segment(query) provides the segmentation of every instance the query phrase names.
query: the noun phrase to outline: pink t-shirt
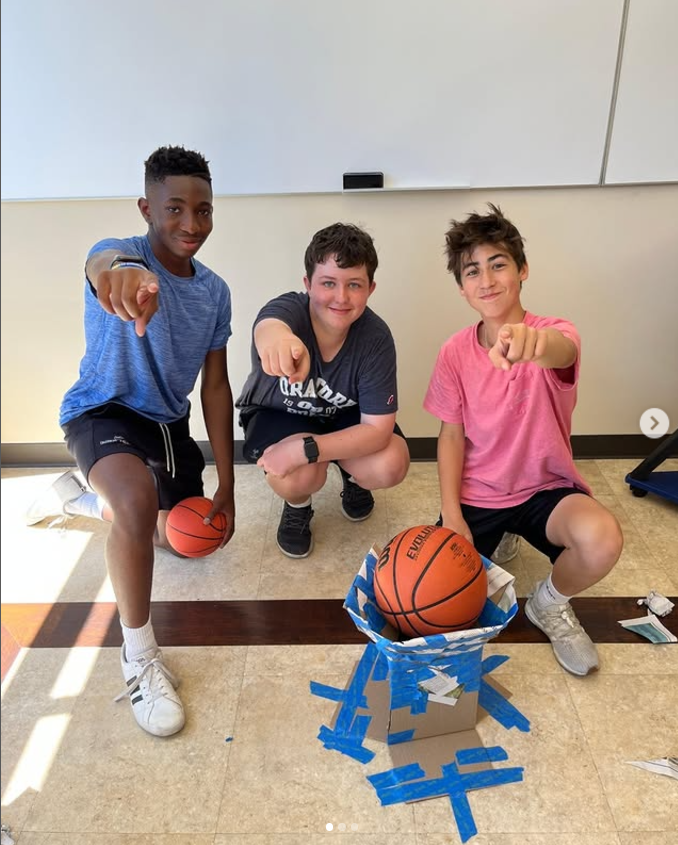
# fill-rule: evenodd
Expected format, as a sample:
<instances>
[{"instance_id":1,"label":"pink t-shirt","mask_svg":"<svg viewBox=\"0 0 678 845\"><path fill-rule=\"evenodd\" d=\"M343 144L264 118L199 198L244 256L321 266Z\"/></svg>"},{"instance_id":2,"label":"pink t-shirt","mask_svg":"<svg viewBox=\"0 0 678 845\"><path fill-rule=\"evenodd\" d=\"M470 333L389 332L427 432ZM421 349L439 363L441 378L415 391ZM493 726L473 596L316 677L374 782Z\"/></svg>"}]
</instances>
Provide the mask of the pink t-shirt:
<instances>
[{"instance_id":1,"label":"pink t-shirt","mask_svg":"<svg viewBox=\"0 0 678 845\"><path fill-rule=\"evenodd\" d=\"M514 365L508 372L495 368L478 339L479 323L456 333L441 347L424 402L425 409L444 422L464 425L465 453L461 490L461 503L490 508L510 507L522 503L539 491L574 486L590 494L590 489L575 468L570 445L571 419L576 402L576 388L579 372L580 337L571 322L555 318L539 317L527 312L523 322L536 328L555 328L575 343L578 351L577 362L567 371L542 368L532 363Z\"/></svg>"}]
</instances>

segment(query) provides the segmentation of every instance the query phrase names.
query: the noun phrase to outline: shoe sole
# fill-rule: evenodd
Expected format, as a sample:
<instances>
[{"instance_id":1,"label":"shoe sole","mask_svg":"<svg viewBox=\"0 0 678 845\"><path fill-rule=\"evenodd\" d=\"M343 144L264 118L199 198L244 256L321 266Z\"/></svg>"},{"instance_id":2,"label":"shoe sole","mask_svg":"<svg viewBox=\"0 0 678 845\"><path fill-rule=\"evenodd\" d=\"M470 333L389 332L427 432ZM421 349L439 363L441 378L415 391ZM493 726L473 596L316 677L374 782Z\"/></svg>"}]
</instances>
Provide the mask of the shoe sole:
<instances>
[{"instance_id":1,"label":"shoe sole","mask_svg":"<svg viewBox=\"0 0 678 845\"><path fill-rule=\"evenodd\" d=\"M355 523L364 521L368 519L372 514L374 509L370 510L370 512L363 516L357 517L350 516L343 507L340 509L342 514L347 520Z\"/></svg>"},{"instance_id":2,"label":"shoe sole","mask_svg":"<svg viewBox=\"0 0 678 845\"><path fill-rule=\"evenodd\" d=\"M180 726L175 728L162 730L160 729L152 729L149 725L148 726L137 720L134 711L132 714L137 725L143 730L150 735L162 738L172 736L180 732L185 726L185 718Z\"/></svg>"},{"instance_id":3,"label":"shoe sole","mask_svg":"<svg viewBox=\"0 0 678 845\"><path fill-rule=\"evenodd\" d=\"M289 558L294 559L301 559L305 558L309 556L313 550L314 543L312 538L308 551L302 554L295 554L288 551L283 548L278 541L276 541L278 547L282 554Z\"/></svg>"},{"instance_id":4,"label":"shoe sole","mask_svg":"<svg viewBox=\"0 0 678 845\"><path fill-rule=\"evenodd\" d=\"M570 673L578 677L585 677L599 670L599 666L593 667L586 672L577 672L564 663L560 658L554 648L553 653L555 658L561 667ZM524 609L525 610L525 614L530 622L547 636L550 643L551 641L546 632L538 621L533 617L530 605L526 602Z\"/></svg>"}]
</instances>

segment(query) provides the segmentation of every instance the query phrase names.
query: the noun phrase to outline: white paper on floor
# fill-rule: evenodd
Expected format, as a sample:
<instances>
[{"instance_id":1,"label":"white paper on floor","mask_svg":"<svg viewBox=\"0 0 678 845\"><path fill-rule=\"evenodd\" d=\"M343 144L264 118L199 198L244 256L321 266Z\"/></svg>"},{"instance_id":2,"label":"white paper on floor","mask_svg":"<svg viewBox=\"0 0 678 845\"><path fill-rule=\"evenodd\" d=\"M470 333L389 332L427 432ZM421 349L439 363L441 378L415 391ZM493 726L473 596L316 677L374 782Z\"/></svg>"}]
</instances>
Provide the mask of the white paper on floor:
<instances>
[{"instance_id":1,"label":"white paper on floor","mask_svg":"<svg viewBox=\"0 0 678 845\"><path fill-rule=\"evenodd\" d=\"M673 643L678 642L678 638L667 629L659 620L656 616L651 613L646 616L635 619L621 620L618 623L625 628L631 630L646 638L654 643Z\"/></svg>"},{"instance_id":2,"label":"white paper on floor","mask_svg":"<svg viewBox=\"0 0 678 845\"><path fill-rule=\"evenodd\" d=\"M665 616L669 614L674 607L674 603L660 593L655 591L650 591L646 598L637 600L637 605L647 605L651 612L659 616Z\"/></svg>"},{"instance_id":3,"label":"white paper on floor","mask_svg":"<svg viewBox=\"0 0 678 845\"><path fill-rule=\"evenodd\" d=\"M671 777L678 780L678 758L674 757L669 757L648 761L626 761L631 765L638 767L657 774Z\"/></svg>"}]
</instances>

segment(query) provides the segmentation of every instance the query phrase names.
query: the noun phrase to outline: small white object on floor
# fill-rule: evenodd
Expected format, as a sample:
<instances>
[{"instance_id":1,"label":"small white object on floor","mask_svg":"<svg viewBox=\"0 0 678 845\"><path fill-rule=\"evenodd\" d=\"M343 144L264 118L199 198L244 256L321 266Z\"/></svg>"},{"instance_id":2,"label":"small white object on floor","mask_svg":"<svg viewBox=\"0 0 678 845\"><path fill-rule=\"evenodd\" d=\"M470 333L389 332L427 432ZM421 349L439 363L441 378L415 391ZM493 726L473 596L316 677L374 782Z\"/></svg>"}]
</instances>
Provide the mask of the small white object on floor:
<instances>
[{"instance_id":1,"label":"small white object on floor","mask_svg":"<svg viewBox=\"0 0 678 845\"><path fill-rule=\"evenodd\" d=\"M650 591L648 595L645 599L638 599L637 604L641 605L645 604L655 614L662 617L668 615L674 607L674 603L660 593L655 591Z\"/></svg>"},{"instance_id":2,"label":"small white object on floor","mask_svg":"<svg viewBox=\"0 0 678 845\"><path fill-rule=\"evenodd\" d=\"M11 834L11 828L3 823L1 827L0 840L0 845L14 845L15 841L10 834Z\"/></svg>"},{"instance_id":3,"label":"small white object on floor","mask_svg":"<svg viewBox=\"0 0 678 845\"><path fill-rule=\"evenodd\" d=\"M672 757L668 757L655 760L647 761L626 761L630 764L654 773L674 778L678 780L678 758Z\"/></svg>"},{"instance_id":4,"label":"small white object on floor","mask_svg":"<svg viewBox=\"0 0 678 845\"><path fill-rule=\"evenodd\" d=\"M653 643L674 643L678 642L678 638L665 627L654 614L650 613L646 616L635 619L620 620L619 624L626 628L635 632L649 640Z\"/></svg>"}]
</instances>

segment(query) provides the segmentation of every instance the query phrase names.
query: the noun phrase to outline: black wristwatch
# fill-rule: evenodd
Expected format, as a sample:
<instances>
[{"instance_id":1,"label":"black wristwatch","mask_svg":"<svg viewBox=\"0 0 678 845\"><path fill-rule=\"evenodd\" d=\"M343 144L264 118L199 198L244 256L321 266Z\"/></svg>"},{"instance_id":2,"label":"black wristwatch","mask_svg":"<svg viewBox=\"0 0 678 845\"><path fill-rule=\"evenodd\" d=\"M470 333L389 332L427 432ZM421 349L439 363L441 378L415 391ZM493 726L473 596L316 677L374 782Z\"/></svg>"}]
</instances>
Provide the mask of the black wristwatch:
<instances>
[{"instance_id":1,"label":"black wristwatch","mask_svg":"<svg viewBox=\"0 0 678 845\"><path fill-rule=\"evenodd\" d=\"M319 450L316 440L311 436L307 436L303 438L304 444L304 452L309 464L317 462L319 455Z\"/></svg>"}]
</instances>

